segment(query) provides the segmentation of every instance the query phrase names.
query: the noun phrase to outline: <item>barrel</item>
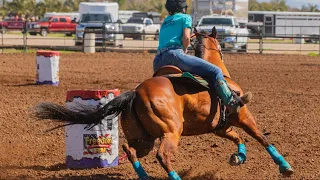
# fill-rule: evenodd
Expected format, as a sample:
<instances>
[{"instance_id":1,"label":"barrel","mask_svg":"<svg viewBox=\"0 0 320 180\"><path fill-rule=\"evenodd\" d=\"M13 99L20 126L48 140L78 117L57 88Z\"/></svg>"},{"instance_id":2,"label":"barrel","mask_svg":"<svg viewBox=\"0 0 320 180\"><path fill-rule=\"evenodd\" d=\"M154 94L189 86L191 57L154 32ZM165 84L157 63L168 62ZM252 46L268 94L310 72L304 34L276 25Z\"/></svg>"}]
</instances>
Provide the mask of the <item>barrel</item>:
<instances>
[{"instance_id":1,"label":"barrel","mask_svg":"<svg viewBox=\"0 0 320 180\"><path fill-rule=\"evenodd\" d=\"M37 68L36 83L40 85L46 84L49 85L53 85L57 86L59 83L59 65L60 53L56 51L48 51L38 50L36 54L36 62Z\"/></svg>"},{"instance_id":2,"label":"barrel","mask_svg":"<svg viewBox=\"0 0 320 180\"><path fill-rule=\"evenodd\" d=\"M84 53L95 53L95 33L86 33L84 37Z\"/></svg>"},{"instance_id":3,"label":"barrel","mask_svg":"<svg viewBox=\"0 0 320 180\"><path fill-rule=\"evenodd\" d=\"M119 144L118 131L118 119L117 117L113 119L104 119L101 124L95 126L91 129L86 128L88 125L70 125L65 127L66 156L66 164L68 168L73 169L86 169L90 168L113 167L118 165L118 148ZM97 108L101 107L106 104L110 101L116 96L120 95L120 91L117 89L113 90L97 90L93 91L83 90L72 90L67 92L67 97L66 106L71 108L75 106L80 104Z\"/></svg>"}]
</instances>

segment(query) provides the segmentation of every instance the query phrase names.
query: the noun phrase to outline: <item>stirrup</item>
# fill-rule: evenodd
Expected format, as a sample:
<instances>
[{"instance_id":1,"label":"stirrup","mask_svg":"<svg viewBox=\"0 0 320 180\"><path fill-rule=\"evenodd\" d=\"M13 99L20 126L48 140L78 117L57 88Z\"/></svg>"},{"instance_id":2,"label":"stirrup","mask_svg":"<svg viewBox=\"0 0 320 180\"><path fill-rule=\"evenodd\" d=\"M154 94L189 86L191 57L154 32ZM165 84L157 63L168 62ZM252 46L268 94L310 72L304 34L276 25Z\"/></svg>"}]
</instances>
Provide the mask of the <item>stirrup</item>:
<instances>
[{"instance_id":1,"label":"stirrup","mask_svg":"<svg viewBox=\"0 0 320 180\"><path fill-rule=\"evenodd\" d=\"M245 93L244 95L240 97L233 92L231 93L233 93L234 101L229 104L231 105L228 105L230 108L229 112L232 113L239 113L241 108L246 104L249 103L252 98L252 93L250 92Z\"/></svg>"}]
</instances>

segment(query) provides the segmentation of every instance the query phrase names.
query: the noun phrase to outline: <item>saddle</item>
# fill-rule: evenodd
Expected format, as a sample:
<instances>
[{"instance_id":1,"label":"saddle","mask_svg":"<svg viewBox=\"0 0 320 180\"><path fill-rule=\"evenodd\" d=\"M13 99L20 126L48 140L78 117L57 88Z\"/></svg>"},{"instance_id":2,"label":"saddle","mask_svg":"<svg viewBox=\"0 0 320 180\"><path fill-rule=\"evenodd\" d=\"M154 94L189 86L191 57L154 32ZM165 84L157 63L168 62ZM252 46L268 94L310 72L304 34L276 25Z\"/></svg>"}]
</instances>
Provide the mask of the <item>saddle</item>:
<instances>
[{"instance_id":1,"label":"saddle","mask_svg":"<svg viewBox=\"0 0 320 180\"><path fill-rule=\"evenodd\" d=\"M192 74L188 72L184 72L177 67L175 66L170 65L166 65L161 68L156 72L154 73L153 77L161 76L166 77L172 81L178 81L182 83L191 88L198 88L198 90L209 90L209 84L206 80L199 76Z\"/></svg>"}]
</instances>

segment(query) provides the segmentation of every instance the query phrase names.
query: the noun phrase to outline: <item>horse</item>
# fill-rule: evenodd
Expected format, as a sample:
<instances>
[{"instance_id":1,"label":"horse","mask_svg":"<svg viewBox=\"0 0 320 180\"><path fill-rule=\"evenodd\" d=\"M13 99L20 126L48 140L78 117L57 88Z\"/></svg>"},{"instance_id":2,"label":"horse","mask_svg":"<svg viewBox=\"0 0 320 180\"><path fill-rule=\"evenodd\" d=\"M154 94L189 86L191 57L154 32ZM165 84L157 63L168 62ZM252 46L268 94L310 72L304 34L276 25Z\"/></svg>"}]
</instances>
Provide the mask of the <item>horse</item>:
<instances>
[{"instance_id":1,"label":"horse","mask_svg":"<svg viewBox=\"0 0 320 180\"><path fill-rule=\"evenodd\" d=\"M163 168L168 174L169 178L173 180L181 179L173 167L171 160L178 147L181 136L191 136L209 133L228 139L235 143L238 147L238 151L231 156L229 161L231 165L238 165L243 164L246 160L246 148L243 138L235 131L231 128L234 126L242 129L260 143L270 155L273 160L279 167L280 173L286 176L292 175L294 171L290 165L257 127L254 117L246 105L242 106L239 112L231 113L221 113L225 110L217 98L216 93L194 83L192 86L186 86L184 81L177 78L171 79L165 75L182 73L180 69L172 66L165 66L155 73L155 75L139 84L134 90L128 91L115 98L105 105L96 109L82 106L76 110L72 109L52 103L40 103L36 107L35 117L42 119L49 119L66 122L70 124L87 124L93 126L98 124L107 117L111 118L119 115L121 120L121 125L127 142L122 147L140 179L148 179L149 177L142 166L138 159L146 156L154 148L155 140L160 138L160 145L156 154L157 159ZM217 39L217 31L214 26L211 33L194 32L194 41L195 55L219 67L222 71L231 90L239 95L243 95L242 88L232 80L229 72L223 62L223 57L220 45Z\"/></svg>"}]
</instances>

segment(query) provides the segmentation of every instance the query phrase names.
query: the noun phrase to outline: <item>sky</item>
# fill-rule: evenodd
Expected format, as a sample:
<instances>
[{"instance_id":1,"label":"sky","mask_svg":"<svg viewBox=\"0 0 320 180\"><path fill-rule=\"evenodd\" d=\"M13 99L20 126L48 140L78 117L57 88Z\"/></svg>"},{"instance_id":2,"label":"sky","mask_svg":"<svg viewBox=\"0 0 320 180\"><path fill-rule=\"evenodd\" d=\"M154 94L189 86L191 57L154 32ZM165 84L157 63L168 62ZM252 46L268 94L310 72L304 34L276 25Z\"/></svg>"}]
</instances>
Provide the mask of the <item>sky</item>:
<instances>
[{"instance_id":1,"label":"sky","mask_svg":"<svg viewBox=\"0 0 320 180\"><path fill-rule=\"evenodd\" d=\"M308 3L313 4L318 4L316 5L320 6L320 1L318 0L286 0L287 4L288 5L292 7L302 8L300 7L303 5L308 5ZM270 2L270 0L256 0L259 2Z\"/></svg>"}]
</instances>

